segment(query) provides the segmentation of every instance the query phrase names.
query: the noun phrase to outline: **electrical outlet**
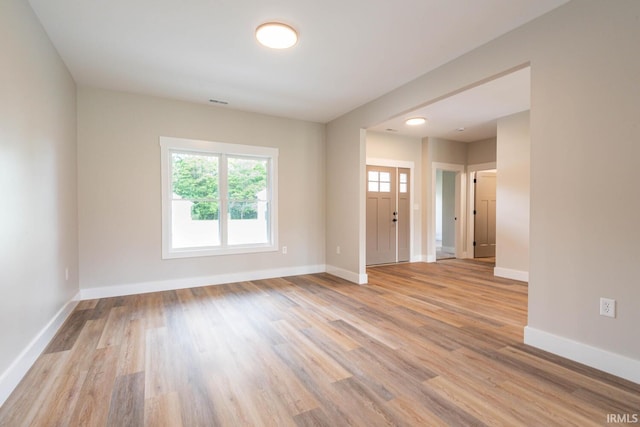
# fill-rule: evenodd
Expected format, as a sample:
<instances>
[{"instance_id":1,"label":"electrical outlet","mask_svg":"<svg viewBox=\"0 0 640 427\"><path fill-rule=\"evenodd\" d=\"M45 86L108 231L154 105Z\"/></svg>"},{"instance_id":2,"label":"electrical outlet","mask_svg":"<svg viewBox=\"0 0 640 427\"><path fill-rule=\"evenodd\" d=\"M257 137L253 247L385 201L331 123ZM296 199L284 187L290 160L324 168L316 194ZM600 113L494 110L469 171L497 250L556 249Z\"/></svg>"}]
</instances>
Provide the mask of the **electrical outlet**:
<instances>
[{"instance_id":1,"label":"electrical outlet","mask_svg":"<svg viewBox=\"0 0 640 427\"><path fill-rule=\"evenodd\" d=\"M614 299L604 298L600 298L600 315L615 318L616 314L616 302Z\"/></svg>"},{"instance_id":2,"label":"electrical outlet","mask_svg":"<svg viewBox=\"0 0 640 427\"><path fill-rule=\"evenodd\" d=\"M341 250L340 246L337 246L336 249L336 254L341 254Z\"/></svg>"},{"instance_id":3,"label":"electrical outlet","mask_svg":"<svg viewBox=\"0 0 640 427\"><path fill-rule=\"evenodd\" d=\"M283 246L282 249L282 254L287 254L287 246Z\"/></svg>"},{"instance_id":4,"label":"electrical outlet","mask_svg":"<svg viewBox=\"0 0 640 427\"><path fill-rule=\"evenodd\" d=\"M67 266L65 269L65 280L68 281L69 279L69 269Z\"/></svg>"}]
</instances>

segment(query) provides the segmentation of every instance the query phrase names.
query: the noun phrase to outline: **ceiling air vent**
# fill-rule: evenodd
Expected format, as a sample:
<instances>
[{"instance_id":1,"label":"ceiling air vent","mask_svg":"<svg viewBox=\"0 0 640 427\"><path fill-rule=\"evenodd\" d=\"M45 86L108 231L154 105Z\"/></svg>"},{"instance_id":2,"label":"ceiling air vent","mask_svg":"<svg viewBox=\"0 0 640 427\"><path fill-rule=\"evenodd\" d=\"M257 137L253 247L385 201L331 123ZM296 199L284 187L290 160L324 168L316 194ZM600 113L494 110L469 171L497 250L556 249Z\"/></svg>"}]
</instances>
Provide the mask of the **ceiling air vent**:
<instances>
[{"instance_id":1,"label":"ceiling air vent","mask_svg":"<svg viewBox=\"0 0 640 427\"><path fill-rule=\"evenodd\" d=\"M209 102L216 104L224 105L228 105L230 103L227 101L215 99L209 99Z\"/></svg>"}]
</instances>

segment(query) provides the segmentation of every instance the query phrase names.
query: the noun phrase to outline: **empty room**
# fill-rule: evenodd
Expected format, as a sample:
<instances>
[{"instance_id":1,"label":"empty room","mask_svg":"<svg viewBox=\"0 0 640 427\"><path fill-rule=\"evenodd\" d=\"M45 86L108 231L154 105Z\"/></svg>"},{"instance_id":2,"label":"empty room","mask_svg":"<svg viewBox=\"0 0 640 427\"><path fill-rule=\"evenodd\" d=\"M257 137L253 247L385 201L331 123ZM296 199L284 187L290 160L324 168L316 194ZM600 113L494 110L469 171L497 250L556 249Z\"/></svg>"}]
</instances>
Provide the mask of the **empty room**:
<instances>
[{"instance_id":1,"label":"empty room","mask_svg":"<svg viewBox=\"0 0 640 427\"><path fill-rule=\"evenodd\" d=\"M640 2L633 0L441 0L282 2L196 0L81 2L69 0L2 0L0 7L0 187L4 195L0 216L0 426L513 426L640 425L640 251L638 164L640 157Z\"/></svg>"}]
</instances>

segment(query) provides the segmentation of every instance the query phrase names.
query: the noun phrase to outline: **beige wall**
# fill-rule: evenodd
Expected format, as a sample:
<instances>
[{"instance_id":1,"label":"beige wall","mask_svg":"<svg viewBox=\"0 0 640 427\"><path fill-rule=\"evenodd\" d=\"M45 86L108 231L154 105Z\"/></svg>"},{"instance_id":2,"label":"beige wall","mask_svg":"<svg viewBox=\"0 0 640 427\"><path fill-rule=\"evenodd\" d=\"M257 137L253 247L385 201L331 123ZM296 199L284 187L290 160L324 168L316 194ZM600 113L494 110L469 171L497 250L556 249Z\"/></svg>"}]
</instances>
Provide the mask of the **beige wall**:
<instances>
[{"instance_id":1,"label":"beige wall","mask_svg":"<svg viewBox=\"0 0 640 427\"><path fill-rule=\"evenodd\" d=\"M414 207L412 214L413 239L411 243L411 259L421 259L422 255L422 238L421 209L415 209L416 206L420 207L422 203L422 168L421 159L422 142L420 138L391 134L379 132L367 131L366 138L366 158L384 159L392 161L409 162L414 162L413 177L413 197L412 204Z\"/></svg>"},{"instance_id":2,"label":"beige wall","mask_svg":"<svg viewBox=\"0 0 640 427\"><path fill-rule=\"evenodd\" d=\"M431 138L425 138L428 143L428 154L430 163L436 162L453 164L466 165L467 159L467 143L462 142L430 137Z\"/></svg>"},{"instance_id":3,"label":"beige wall","mask_svg":"<svg viewBox=\"0 0 640 427\"><path fill-rule=\"evenodd\" d=\"M327 125L327 158L326 249L327 271L358 283L366 283L365 267L366 259L366 211L365 182L366 160L366 132L359 126L348 128L349 122L344 123L347 127L338 119Z\"/></svg>"},{"instance_id":4,"label":"beige wall","mask_svg":"<svg viewBox=\"0 0 640 427\"><path fill-rule=\"evenodd\" d=\"M3 0L0 15L0 86L0 186L3 200L0 212L0 405L2 401L3 373L37 335L78 292L76 213L76 92L75 83L25 0ZM65 268L69 268L69 279L65 280Z\"/></svg>"},{"instance_id":5,"label":"beige wall","mask_svg":"<svg viewBox=\"0 0 640 427\"><path fill-rule=\"evenodd\" d=\"M529 111L499 119L497 127L497 166L496 199L496 275L517 278L521 280L525 279L529 271L530 173L530 152Z\"/></svg>"},{"instance_id":6,"label":"beige wall","mask_svg":"<svg viewBox=\"0 0 640 427\"><path fill-rule=\"evenodd\" d=\"M640 340L637 335L640 322L640 227L637 222L640 209L640 196L638 175L640 120L640 56L635 54L640 36L640 1L630 0L611 2L590 1L573 4L545 20L540 43L546 45L545 54L536 55L532 66L531 151L531 190L530 326L640 360ZM617 299L618 315L615 320L597 315L600 296Z\"/></svg>"},{"instance_id":7,"label":"beige wall","mask_svg":"<svg viewBox=\"0 0 640 427\"><path fill-rule=\"evenodd\" d=\"M376 158L414 162L416 167L419 169L421 160L421 138L371 131L367 131L366 138L366 154L367 158Z\"/></svg>"},{"instance_id":8,"label":"beige wall","mask_svg":"<svg viewBox=\"0 0 640 427\"><path fill-rule=\"evenodd\" d=\"M78 127L80 283L82 289L153 283L199 283L200 279L233 274L247 274L253 271L276 270L285 274L293 269L324 265L325 157L325 125L241 112L225 108L80 87L78 97L79 123ZM288 253L275 252L165 260L161 260L161 223L160 136L171 136L231 143L279 147L279 245L288 247Z\"/></svg>"},{"instance_id":9,"label":"beige wall","mask_svg":"<svg viewBox=\"0 0 640 427\"><path fill-rule=\"evenodd\" d=\"M467 145L467 158L466 165L475 165L496 162L497 148L497 142L496 138L487 139L473 142Z\"/></svg>"},{"instance_id":10,"label":"beige wall","mask_svg":"<svg viewBox=\"0 0 640 427\"><path fill-rule=\"evenodd\" d=\"M635 226L640 204L636 172L640 151L637 141L638 129L640 57L632 54L640 37L640 1L620 0L613 3L596 0L585 0L567 4L339 118L328 124L328 163L339 162L341 168L328 184L328 199L342 201L340 217L330 210L327 220L327 239L342 239L349 252L343 253L341 265L357 274L363 271L359 235L355 232L340 234L344 230L358 230L364 218L363 202L356 199L357 184L365 180L358 130L382 122L388 118L452 93L461 88L525 65L531 65L531 164L529 328L542 332L543 338L559 337L568 346L582 345L599 355L612 354L640 361L640 342L637 338L637 326L640 322L640 288L636 284L640 275L640 227ZM618 300L618 318L611 319L598 316L598 299L601 295ZM608 182L621 183L613 189ZM602 366L595 356L593 365Z\"/></svg>"}]
</instances>

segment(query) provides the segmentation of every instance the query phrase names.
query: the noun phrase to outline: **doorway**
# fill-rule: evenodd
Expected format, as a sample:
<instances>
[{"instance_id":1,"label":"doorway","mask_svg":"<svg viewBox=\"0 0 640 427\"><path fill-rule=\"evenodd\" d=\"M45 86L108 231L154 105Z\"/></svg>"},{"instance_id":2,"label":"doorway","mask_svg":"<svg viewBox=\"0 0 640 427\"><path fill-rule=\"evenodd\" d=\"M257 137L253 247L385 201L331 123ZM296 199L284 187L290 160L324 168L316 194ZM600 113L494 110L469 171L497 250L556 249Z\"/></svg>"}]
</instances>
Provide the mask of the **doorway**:
<instances>
[{"instance_id":1,"label":"doorway","mask_svg":"<svg viewBox=\"0 0 640 427\"><path fill-rule=\"evenodd\" d=\"M410 261L410 241L411 237L410 228L410 219L411 205L410 194L411 172L408 168L367 165L366 174L367 179L366 188L366 265L373 265Z\"/></svg>"},{"instance_id":2,"label":"doorway","mask_svg":"<svg viewBox=\"0 0 640 427\"><path fill-rule=\"evenodd\" d=\"M447 241L447 249L451 252L446 257L459 258L466 258L465 239L466 237L463 226L466 217L465 210L467 205L463 196L466 192L466 181L465 166L460 164L454 164L435 162L431 162L431 196L428 201L429 204L428 211L430 219L427 224L427 262L437 262L437 234L436 230L437 226L437 218L436 211L438 203L437 198L437 187L438 175L442 172L442 178L446 176L448 181L453 181L454 192L449 192L454 196L443 198L443 200L454 201L449 206L453 205L453 214L450 207L445 208L444 203L442 206L442 228L444 237L445 224L453 225L453 232L448 231L454 238ZM444 175L445 171L452 174Z\"/></svg>"},{"instance_id":3,"label":"doorway","mask_svg":"<svg viewBox=\"0 0 640 427\"><path fill-rule=\"evenodd\" d=\"M456 254L456 239L455 227L456 223L455 204L455 188L456 172L437 169L436 175L436 260L455 258Z\"/></svg>"}]
</instances>

